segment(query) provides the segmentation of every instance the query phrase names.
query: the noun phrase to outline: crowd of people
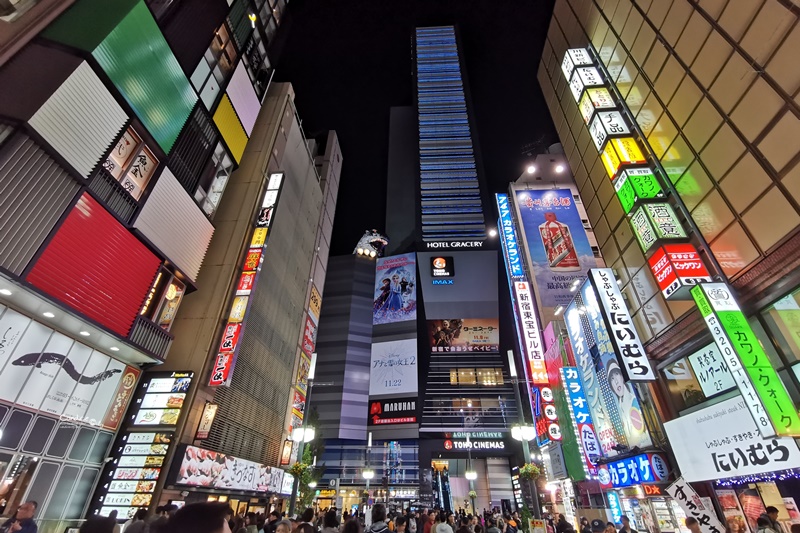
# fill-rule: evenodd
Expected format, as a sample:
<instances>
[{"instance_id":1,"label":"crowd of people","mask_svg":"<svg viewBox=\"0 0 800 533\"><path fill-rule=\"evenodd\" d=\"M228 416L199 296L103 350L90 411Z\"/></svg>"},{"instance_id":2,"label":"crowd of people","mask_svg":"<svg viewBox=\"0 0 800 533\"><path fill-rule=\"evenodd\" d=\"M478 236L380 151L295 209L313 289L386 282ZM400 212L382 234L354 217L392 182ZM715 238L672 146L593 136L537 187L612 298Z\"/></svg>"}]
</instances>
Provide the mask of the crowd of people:
<instances>
[{"instance_id":1,"label":"crowd of people","mask_svg":"<svg viewBox=\"0 0 800 533\"><path fill-rule=\"evenodd\" d=\"M115 512L110 515L90 518L81 525L79 533L518 533L522 525L518 512L503 515L498 508L475 515L469 514L460 508L456 513L439 510L407 510L389 514L384 504L378 503L372 506L369 522L363 513L338 512L335 508L317 511L309 507L299 516L287 517L277 511L267 514L250 512L237 517L227 503L214 502L201 502L186 505L180 509L172 504L158 507L154 515L149 515L145 509L140 510L127 522L120 524ZM0 525L0 533L38 533L34 517L38 504L34 501L28 501L19 506L13 516ZM631 525L630 519L623 515L621 519L622 527L618 529L614 523L595 519L581 518L579 533L638 533ZM781 528L777 521L778 509L769 506L759 519L757 533L781 533ZM547 533L578 533L562 513L557 516L544 515ZM697 520L689 516L684 523L691 533L703 533ZM792 524L791 533L800 533L800 524Z\"/></svg>"}]
</instances>

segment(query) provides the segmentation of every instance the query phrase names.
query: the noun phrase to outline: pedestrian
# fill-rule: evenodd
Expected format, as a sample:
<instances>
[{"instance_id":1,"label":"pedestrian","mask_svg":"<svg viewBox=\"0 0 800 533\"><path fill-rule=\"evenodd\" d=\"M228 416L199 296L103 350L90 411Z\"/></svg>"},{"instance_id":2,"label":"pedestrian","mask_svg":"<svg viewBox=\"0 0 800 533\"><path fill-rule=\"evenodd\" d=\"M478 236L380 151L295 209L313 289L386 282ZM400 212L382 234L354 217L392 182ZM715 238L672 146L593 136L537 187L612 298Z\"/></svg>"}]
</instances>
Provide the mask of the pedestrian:
<instances>
[{"instance_id":1,"label":"pedestrian","mask_svg":"<svg viewBox=\"0 0 800 533\"><path fill-rule=\"evenodd\" d=\"M337 515L335 510L330 510L326 512L323 518L323 526L320 533L339 533L339 524L337 519Z\"/></svg>"},{"instance_id":2,"label":"pedestrian","mask_svg":"<svg viewBox=\"0 0 800 533\"><path fill-rule=\"evenodd\" d=\"M699 523L696 518L692 517L687 517L685 520L685 524L688 529L693 533L702 533Z\"/></svg>"},{"instance_id":3,"label":"pedestrian","mask_svg":"<svg viewBox=\"0 0 800 533\"><path fill-rule=\"evenodd\" d=\"M436 519L436 511L432 510L426 515L426 518L425 522L423 526L423 533L430 533L435 523Z\"/></svg>"},{"instance_id":4,"label":"pedestrian","mask_svg":"<svg viewBox=\"0 0 800 533\"><path fill-rule=\"evenodd\" d=\"M769 527L773 530L777 532L782 531L780 525L778 521L779 510L773 506L768 506L765 513L761 514L759 518L764 518L769 523Z\"/></svg>"},{"instance_id":5,"label":"pedestrian","mask_svg":"<svg viewBox=\"0 0 800 533\"><path fill-rule=\"evenodd\" d=\"M566 518L564 514L558 514L558 521L556 525L556 533L574 533L574 528L571 523L567 522Z\"/></svg>"},{"instance_id":6,"label":"pedestrian","mask_svg":"<svg viewBox=\"0 0 800 533\"><path fill-rule=\"evenodd\" d=\"M592 533L592 532L588 518L584 517L582 517L580 521L580 533Z\"/></svg>"},{"instance_id":7,"label":"pedestrian","mask_svg":"<svg viewBox=\"0 0 800 533\"><path fill-rule=\"evenodd\" d=\"M250 512L245 515L242 529L241 530L242 533L258 533L257 522L257 518L256 513Z\"/></svg>"},{"instance_id":8,"label":"pedestrian","mask_svg":"<svg viewBox=\"0 0 800 533\"><path fill-rule=\"evenodd\" d=\"M352 518L346 522L343 528L342 533L364 533L363 528L358 518Z\"/></svg>"},{"instance_id":9,"label":"pedestrian","mask_svg":"<svg viewBox=\"0 0 800 533\"><path fill-rule=\"evenodd\" d=\"M389 528L386 522L387 518L387 511L385 505L381 503L377 503L373 505L371 516L372 522L366 533L388 533Z\"/></svg>"},{"instance_id":10,"label":"pedestrian","mask_svg":"<svg viewBox=\"0 0 800 533\"><path fill-rule=\"evenodd\" d=\"M606 523L599 519L593 519L590 524L590 528L591 533L603 533L606 527Z\"/></svg>"},{"instance_id":11,"label":"pedestrian","mask_svg":"<svg viewBox=\"0 0 800 533\"><path fill-rule=\"evenodd\" d=\"M612 522L607 522L605 528L604 533L617 533L616 527L614 523Z\"/></svg>"},{"instance_id":12,"label":"pedestrian","mask_svg":"<svg viewBox=\"0 0 800 533\"><path fill-rule=\"evenodd\" d=\"M637 533L639 532L631 527L629 516L622 515L621 519L622 523L622 527L620 528L619 533Z\"/></svg>"},{"instance_id":13,"label":"pedestrian","mask_svg":"<svg viewBox=\"0 0 800 533\"><path fill-rule=\"evenodd\" d=\"M32 519L38 507L38 503L32 500L26 502L19 506L15 514L9 519L4 522L0 527L0 533L37 533L38 527Z\"/></svg>"},{"instance_id":14,"label":"pedestrian","mask_svg":"<svg viewBox=\"0 0 800 533\"><path fill-rule=\"evenodd\" d=\"M395 521L395 533L406 533L408 524L409 524L409 519L404 516L398 516Z\"/></svg>"},{"instance_id":15,"label":"pedestrian","mask_svg":"<svg viewBox=\"0 0 800 533\"><path fill-rule=\"evenodd\" d=\"M178 509L177 505L169 504L159 508L161 509L160 514L150 525L150 533L168 533L169 530L163 529L171 517L174 516Z\"/></svg>"},{"instance_id":16,"label":"pedestrian","mask_svg":"<svg viewBox=\"0 0 800 533\"><path fill-rule=\"evenodd\" d=\"M461 516L459 523L459 527L455 533L473 533L469 526L470 524L470 518L466 516Z\"/></svg>"},{"instance_id":17,"label":"pedestrian","mask_svg":"<svg viewBox=\"0 0 800 533\"><path fill-rule=\"evenodd\" d=\"M231 533L227 518L230 507L227 503L213 502L200 502L186 505L171 514L163 531L171 533Z\"/></svg>"},{"instance_id":18,"label":"pedestrian","mask_svg":"<svg viewBox=\"0 0 800 533\"><path fill-rule=\"evenodd\" d=\"M280 521L281 517L280 513L277 511L272 511L268 517L266 522L263 527L262 533L274 533L278 522Z\"/></svg>"},{"instance_id":19,"label":"pedestrian","mask_svg":"<svg viewBox=\"0 0 800 533\"><path fill-rule=\"evenodd\" d=\"M314 519L315 513L313 509L309 507L304 510L299 519L299 523L293 531L293 533L316 533L316 530L312 522Z\"/></svg>"},{"instance_id":20,"label":"pedestrian","mask_svg":"<svg viewBox=\"0 0 800 533\"><path fill-rule=\"evenodd\" d=\"M145 533L147 530L147 509L138 509L133 518L129 521L123 529L123 533Z\"/></svg>"},{"instance_id":21,"label":"pedestrian","mask_svg":"<svg viewBox=\"0 0 800 533\"><path fill-rule=\"evenodd\" d=\"M282 519L276 523L275 529L276 533L292 533L293 531L292 524L290 520Z\"/></svg>"},{"instance_id":22,"label":"pedestrian","mask_svg":"<svg viewBox=\"0 0 800 533\"><path fill-rule=\"evenodd\" d=\"M774 529L771 522L769 518L761 516L757 520L757 533L780 533L779 531Z\"/></svg>"}]
</instances>

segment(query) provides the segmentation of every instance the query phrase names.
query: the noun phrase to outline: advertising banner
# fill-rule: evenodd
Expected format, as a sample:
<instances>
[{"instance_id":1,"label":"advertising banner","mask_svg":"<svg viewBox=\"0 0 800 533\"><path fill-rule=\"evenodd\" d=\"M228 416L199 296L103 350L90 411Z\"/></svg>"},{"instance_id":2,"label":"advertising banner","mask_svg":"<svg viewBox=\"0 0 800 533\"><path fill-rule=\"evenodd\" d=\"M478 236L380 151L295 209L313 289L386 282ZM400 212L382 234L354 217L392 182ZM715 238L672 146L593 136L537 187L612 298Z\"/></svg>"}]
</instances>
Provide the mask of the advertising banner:
<instances>
[{"instance_id":1,"label":"advertising banner","mask_svg":"<svg viewBox=\"0 0 800 533\"><path fill-rule=\"evenodd\" d=\"M176 485L196 487L242 490L256 492L266 492L269 488L271 476L271 468L267 466L247 460L193 446L187 446L182 458L179 471L174 481Z\"/></svg>"},{"instance_id":2,"label":"advertising banner","mask_svg":"<svg viewBox=\"0 0 800 533\"><path fill-rule=\"evenodd\" d=\"M585 317L588 322L596 344L595 368L606 412L610 414L612 423L619 435L631 449L635 446L644 447L652 444L638 399L631 383L626 381L612 342L613 330L608 327L610 322L601 315L601 307L592 284L588 280L581 288L580 292L585 312ZM626 320L618 319L616 326L623 326ZM615 313L622 313L621 309ZM626 308L624 314L628 313Z\"/></svg>"},{"instance_id":3,"label":"advertising banner","mask_svg":"<svg viewBox=\"0 0 800 533\"><path fill-rule=\"evenodd\" d=\"M715 343L710 343L701 349L691 354L687 358L706 398L709 398L720 393L736 387L736 383L729 370L726 362Z\"/></svg>"},{"instance_id":4,"label":"advertising banner","mask_svg":"<svg viewBox=\"0 0 800 533\"><path fill-rule=\"evenodd\" d=\"M239 349L238 339L246 326L246 316L249 309L250 295L255 288L260 278L260 268L263 261L263 255L268 244L268 239L284 176L283 171L271 174L262 200L262 204L255 222L248 249L239 276L227 323L223 332L220 349L217 353L208 383L209 386L229 386Z\"/></svg>"},{"instance_id":5,"label":"advertising banner","mask_svg":"<svg viewBox=\"0 0 800 533\"><path fill-rule=\"evenodd\" d=\"M579 447L583 454L586 472L592 475L596 474L595 464L602 455L600 444L597 437L588 403L584 391L583 384L580 378L579 367L563 367L561 371L564 388L567 398L573 427Z\"/></svg>"},{"instance_id":6,"label":"advertising banner","mask_svg":"<svg viewBox=\"0 0 800 533\"><path fill-rule=\"evenodd\" d=\"M680 299L691 298L688 288L700 282L710 282L712 279L706 267L700 258L699 254L693 244L668 244L658 248L648 261L651 270L665 298Z\"/></svg>"},{"instance_id":7,"label":"advertising banner","mask_svg":"<svg viewBox=\"0 0 800 533\"><path fill-rule=\"evenodd\" d=\"M626 458L622 460L611 462L598 466L598 480L602 488L619 488L648 483L658 483L667 481L670 469L664 455L647 453Z\"/></svg>"},{"instance_id":8,"label":"advertising banner","mask_svg":"<svg viewBox=\"0 0 800 533\"><path fill-rule=\"evenodd\" d=\"M518 190L516 197L520 215L520 219L531 260L532 273L536 283L538 296L542 305L548 307L567 306L572 299L571 284L576 279L585 277L589 269L597 265L579 213L574 203L572 192L568 189Z\"/></svg>"},{"instance_id":9,"label":"advertising banner","mask_svg":"<svg viewBox=\"0 0 800 533\"><path fill-rule=\"evenodd\" d=\"M373 325L385 324L405 321L416 320L416 260L414 252L401 255L379 258L376 262L376 276L374 289L373 318Z\"/></svg>"},{"instance_id":10,"label":"advertising banner","mask_svg":"<svg viewBox=\"0 0 800 533\"><path fill-rule=\"evenodd\" d=\"M703 533L723 533L727 530L718 519L713 507L706 507L701 498L682 476L666 489L666 492L676 501L687 516L695 518L698 522Z\"/></svg>"},{"instance_id":11,"label":"advertising banner","mask_svg":"<svg viewBox=\"0 0 800 533\"><path fill-rule=\"evenodd\" d=\"M602 315L608 329L610 344L614 349L619 360L622 377L625 381L652 381L656 379L655 373L651 366L637 332L612 270L608 268L595 268L590 271L590 278L596 293L600 297L592 302L584 302L587 307L591 304L591 311L599 311Z\"/></svg>"},{"instance_id":12,"label":"advertising banner","mask_svg":"<svg viewBox=\"0 0 800 533\"><path fill-rule=\"evenodd\" d=\"M614 456L617 452L613 449L619 442L618 431L614 427L611 416L607 411L595 366L595 357L598 352L591 328L585 318L586 311L578 309L584 306L579 294L567 308L564 314L568 333L578 369L584 386L584 390L602 452L602 456Z\"/></svg>"},{"instance_id":13,"label":"advertising banner","mask_svg":"<svg viewBox=\"0 0 800 533\"><path fill-rule=\"evenodd\" d=\"M680 469L688 482L715 480L736 476L746 476L800 467L800 451L791 437L763 440L752 417L748 415L746 402L740 395L688 415L666 422L664 426Z\"/></svg>"},{"instance_id":14,"label":"advertising banner","mask_svg":"<svg viewBox=\"0 0 800 533\"><path fill-rule=\"evenodd\" d=\"M538 385L548 385L547 373L541 336L538 321L535 310L535 303L528 283L524 281L517 281L513 283L515 300L520 323L522 340L527 358L531 381Z\"/></svg>"},{"instance_id":15,"label":"advertising banner","mask_svg":"<svg viewBox=\"0 0 800 533\"><path fill-rule=\"evenodd\" d=\"M429 339L432 352L476 352L499 353L499 318L489 319L466 319L428 320Z\"/></svg>"},{"instance_id":16,"label":"advertising banner","mask_svg":"<svg viewBox=\"0 0 800 533\"><path fill-rule=\"evenodd\" d=\"M309 314L318 325L321 311L321 307L322 303L320 293L313 283L311 287L311 292L309 302Z\"/></svg>"},{"instance_id":17,"label":"advertising banner","mask_svg":"<svg viewBox=\"0 0 800 533\"><path fill-rule=\"evenodd\" d=\"M496 198L500 217L500 235L508 267L508 273L512 281L524 281L525 278L519 245L511 211L508 195L504 194L496 194Z\"/></svg>"},{"instance_id":18,"label":"advertising banner","mask_svg":"<svg viewBox=\"0 0 800 533\"><path fill-rule=\"evenodd\" d=\"M413 338L396 341L381 342L372 344L370 370L370 382L369 393L370 397L381 396L412 396L418 393L417 339Z\"/></svg>"},{"instance_id":19,"label":"advertising banner","mask_svg":"<svg viewBox=\"0 0 800 533\"><path fill-rule=\"evenodd\" d=\"M202 440L207 439L218 409L218 404L206 403L201 416L201 420L195 435L195 440Z\"/></svg>"},{"instance_id":20,"label":"advertising banner","mask_svg":"<svg viewBox=\"0 0 800 533\"><path fill-rule=\"evenodd\" d=\"M368 422L368 426L380 426L402 424L417 423L417 397L409 397L407 398L401 398L385 400L374 400L370 401L369 417Z\"/></svg>"},{"instance_id":21,"label":"advertising banner","mask_svg":"<svg viewBox=\"0 0 800 533\"><path fill-rule=\"evenodd\" d=\"M303 337L302 350L305 354L309 356L314 353L317 331L317 325L311 320L310 316L306 316L306 319Z\"/></svg>"},{"instance_id":22,"label":"advertising banner","mask_svg":"<svg viewBox=\"0 0 800 533\"><path fill-rule=\"evenodd\" d=\"M733 296L731 288L723 283L703 283L694 287L691 292L704 319L721 353L725 356L728 368L744 398L762 436L766 438L776 435L787 436L800 436L800 419L794 404L785 387Z\"/></svg>"}]
</instances>

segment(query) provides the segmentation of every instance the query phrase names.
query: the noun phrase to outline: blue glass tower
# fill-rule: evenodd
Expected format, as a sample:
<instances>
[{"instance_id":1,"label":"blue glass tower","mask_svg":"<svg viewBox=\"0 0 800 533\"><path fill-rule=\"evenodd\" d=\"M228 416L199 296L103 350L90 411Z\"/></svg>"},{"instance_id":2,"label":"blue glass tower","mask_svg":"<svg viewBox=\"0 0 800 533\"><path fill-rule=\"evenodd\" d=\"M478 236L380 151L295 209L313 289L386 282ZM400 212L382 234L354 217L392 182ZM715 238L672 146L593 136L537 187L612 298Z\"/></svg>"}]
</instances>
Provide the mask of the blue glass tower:
<instances>
[{"instance_id":1,"label":"blue glass tower","mask_svg":"<svg viewBox=\"0 0 800 533\"><path fill-rule=\"evenodd\" d=\"M422 237L423 241L442 241L486 238L486 228L476 162L455 31L453 26L416 28L416 71L419 138L421 220Z\"/></svg>"}]
</instances>

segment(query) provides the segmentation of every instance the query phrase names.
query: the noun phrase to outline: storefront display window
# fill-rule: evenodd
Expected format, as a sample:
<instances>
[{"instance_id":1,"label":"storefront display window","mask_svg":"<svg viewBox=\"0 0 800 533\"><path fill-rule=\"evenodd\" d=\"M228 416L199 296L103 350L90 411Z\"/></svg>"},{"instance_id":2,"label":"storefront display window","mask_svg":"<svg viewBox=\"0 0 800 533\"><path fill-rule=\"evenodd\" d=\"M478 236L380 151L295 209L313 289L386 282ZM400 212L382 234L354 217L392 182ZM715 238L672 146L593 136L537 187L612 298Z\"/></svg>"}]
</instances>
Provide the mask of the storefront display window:
<instances>
[{"instance_id":1,"label":"storefront display window","mask_svg":"<svg viewBox=\"0 0 800 533\"><path fill-rule=\"evenodd\" d=\"M186 289L185 285L166 270L162 269L158 274L140 313L140 314L155 323L164 330L169 331L174 320L174 318Z\"/></svg>"},{"instance_id":2,"label":"storefront display window","mask_svg":"<svg viewBox=\"0 0 800 533\"><path fill-rule=\"evenodd\" d=\"M158 161L133 128L129 128L123 135L103 165L106 170L119 181L123 188L138 201L158 165Z\"/></svg>"}]
</instances>

